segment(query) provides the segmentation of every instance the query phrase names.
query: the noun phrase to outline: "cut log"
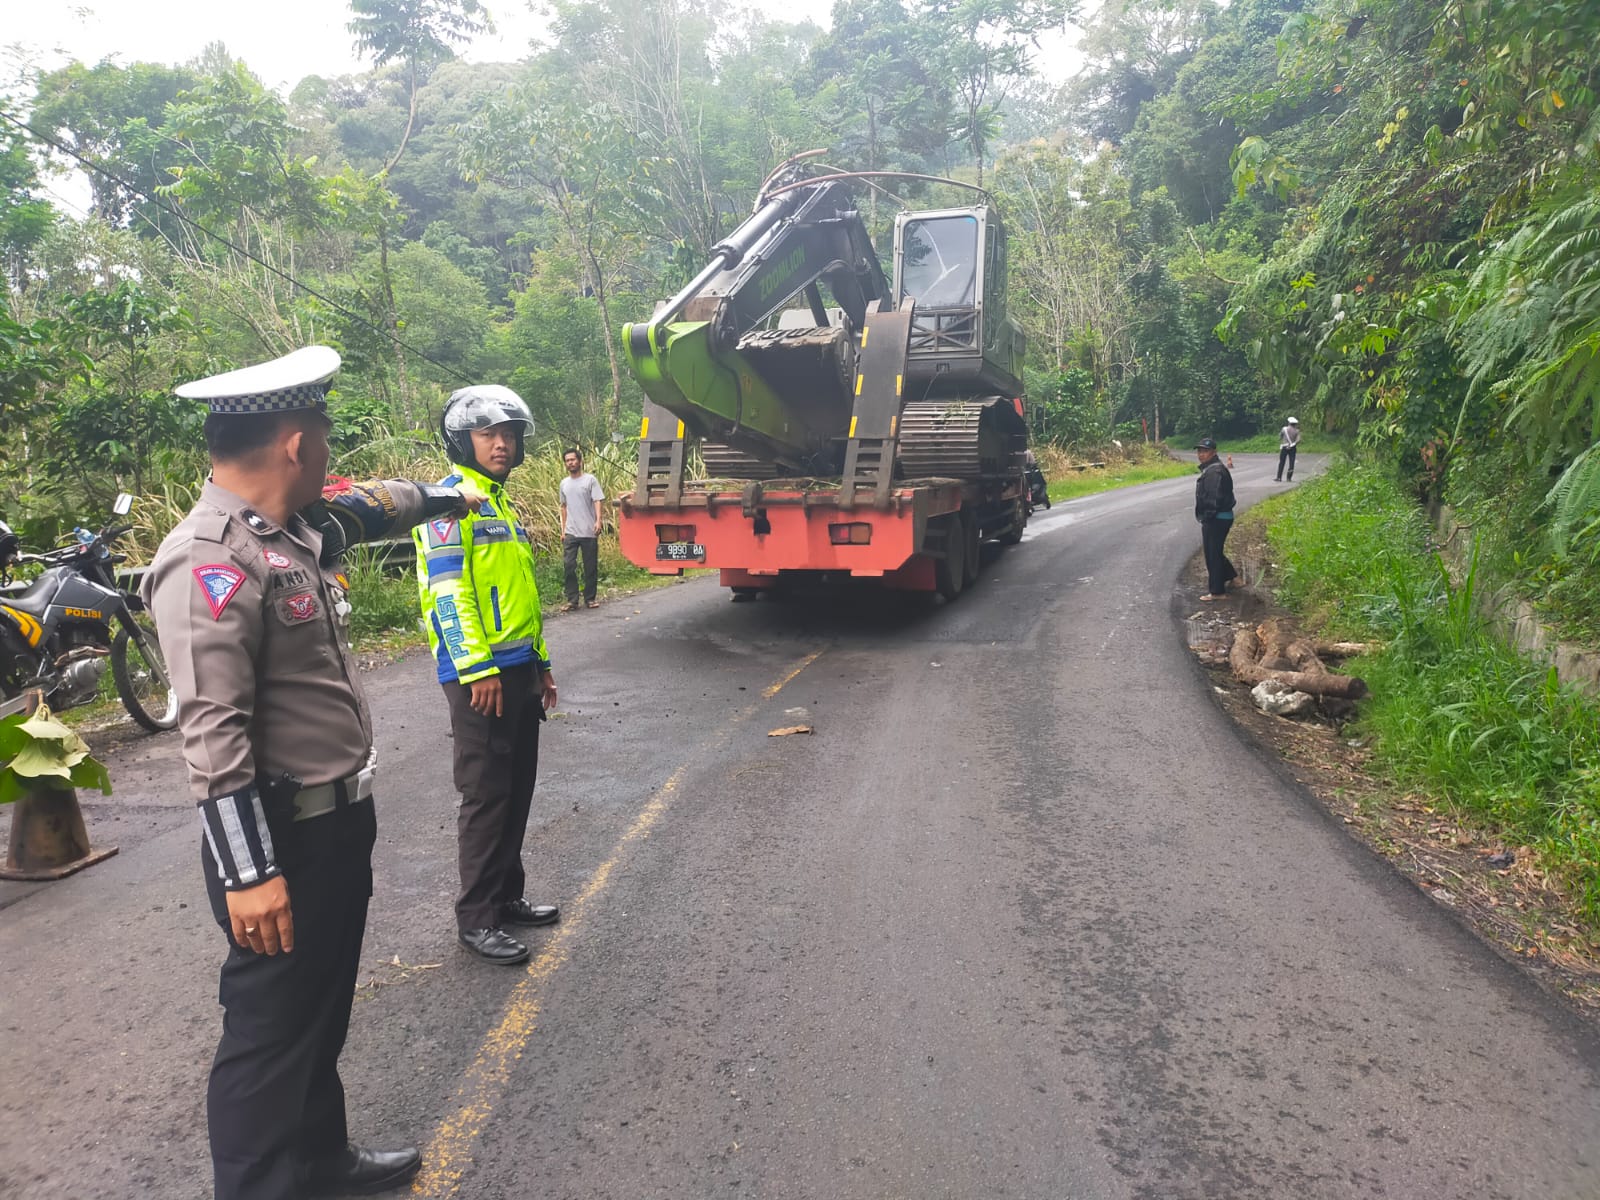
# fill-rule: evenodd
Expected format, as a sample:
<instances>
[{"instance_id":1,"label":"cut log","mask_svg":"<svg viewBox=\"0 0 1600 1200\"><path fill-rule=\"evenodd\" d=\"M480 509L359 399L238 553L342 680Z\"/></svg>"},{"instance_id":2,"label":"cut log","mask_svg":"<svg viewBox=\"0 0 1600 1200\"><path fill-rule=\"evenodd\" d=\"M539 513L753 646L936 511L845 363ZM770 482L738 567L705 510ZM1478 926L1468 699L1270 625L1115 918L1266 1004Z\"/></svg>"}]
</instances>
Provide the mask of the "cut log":
<instances>
[{"instance_id":1,"label":"cut log","mask_svg":"<svg viewBox=\"0 0 1600 1200\"><path fill-rule=\"evenodd\" d=\"M1256 631L1260 644L1258 664L1266 670L1292 670L1299 666L1290 652L1291 645L1298 636L1291 623L1283 618L1272 618L1259 625Z\"/></svg>"},{"instance_id":2,"label":"cut log","mask_svg":"<svg viewBox=\"0 0 1600 1200\"><path fill-rule=\"evenodd\" d=\"M1367 691L1364 681L1357 677L1304 671L1267 669L1260 662L1262 641L1256 630L1242 629L1236 635L1229 659L1231 669L1238 679L1252 686L1270 678L1303 692L1352 700L1361 698Z\"/></svg>"},{"instance_id":3,"label":"cut log","mask_svg":"<svg viewBox=\"0 0 1600 1200\"><path fill-rule=\"evenodd\" d=\"M1292 669L1314 674L1328 674L1327 668L1318 655L1314 644L1309 640L1302 638L1291 643L1286 650Z\"/></svg>"},{"instance_id":4,"label":"cut log","mask_svg":"<svg viewBox=\"0 0 1600 1200\"><path fill-rule=\"evenodd\" d=\"M1317 642L1314 649L1321 658L1347 658L1369 653L1379 648L1376 644L1356 642Z\"/></svg>"}]
</instances>

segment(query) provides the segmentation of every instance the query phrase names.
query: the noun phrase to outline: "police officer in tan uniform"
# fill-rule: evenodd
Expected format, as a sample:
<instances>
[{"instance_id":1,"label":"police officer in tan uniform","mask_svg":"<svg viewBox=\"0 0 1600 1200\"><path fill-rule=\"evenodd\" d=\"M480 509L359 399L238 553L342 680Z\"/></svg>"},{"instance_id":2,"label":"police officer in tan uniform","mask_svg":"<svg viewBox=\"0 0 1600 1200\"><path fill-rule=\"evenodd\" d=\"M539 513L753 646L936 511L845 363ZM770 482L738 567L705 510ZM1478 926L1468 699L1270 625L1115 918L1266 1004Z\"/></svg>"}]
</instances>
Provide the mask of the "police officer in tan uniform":
<instances>
[{"instance_id":1,"label":"police officer in tan uniform","mask_svg":"<svg viewBox=\"0 0 1600 1200\"><path fill-rule=\"evenodd\" d=\"M313 1193L374 1193L405 1184L421 1166L417 1149L377 1152L350 1145L337 1060L345 1040L372 882L371 853L375 838L371 720L344 630L349 607L330 543L398 532L428 517L467 511L461 492L395 480L348 487L324 501L330 424L323 399L340 357L328 347L308 347L274 361L185 385L177 394L209 402L205 435L214 470L193 510L163 542L144 584L179 705L184 751L204 833L202 856L213 915L232 938L219 983L225 1022L208 1083L208 1120L217 1200L292 1200Z\"/></svg>"}]
</instances>

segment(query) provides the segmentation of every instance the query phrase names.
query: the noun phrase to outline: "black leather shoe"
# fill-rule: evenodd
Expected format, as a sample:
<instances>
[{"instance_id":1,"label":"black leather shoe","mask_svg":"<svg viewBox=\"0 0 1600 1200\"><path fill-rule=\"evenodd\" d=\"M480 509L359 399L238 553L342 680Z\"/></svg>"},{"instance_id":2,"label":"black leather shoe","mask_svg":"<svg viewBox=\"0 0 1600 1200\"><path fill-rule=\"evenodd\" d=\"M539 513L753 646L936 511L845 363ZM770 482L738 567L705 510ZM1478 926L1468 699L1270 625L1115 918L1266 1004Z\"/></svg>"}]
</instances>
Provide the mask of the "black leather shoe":
<instances>
[{"instance_id":1,"label":"black leather shoe","mask_svg":"<svg viewBox=\"0 0 1600 1200\"><path fill-rule=\"evenodd\" d=\"M501 905L500 916L503 923L530 926L541 926L557 923L560 918L560 908L555 905L533 905L524 898Z\"/></svg>"},{"instance_id":2,"label":"black leather shoe","mask_svg":"<svg viewBox=\"0 0 1600 1200\"><path fill-rule=\"evenodd\" d=\"M530 953L528 946L497 928L462 931L457 936L462 945L487 961L501 965L511 965L525 961Z\"/></svg>"},{"instance_id":3,"label":"black leather shoe","mask_svg":"<svg viewBox=\"0 0 1600 1200\"><path fill-rule=\"evenodd\" d=\"M396 1151L376 1151L348 1145L343 1152L311 1164L307 1186L316 1195L372 1195L404 1186L419 1172L422 1154L414 1147Z\"/></svg>"}]
</instances>

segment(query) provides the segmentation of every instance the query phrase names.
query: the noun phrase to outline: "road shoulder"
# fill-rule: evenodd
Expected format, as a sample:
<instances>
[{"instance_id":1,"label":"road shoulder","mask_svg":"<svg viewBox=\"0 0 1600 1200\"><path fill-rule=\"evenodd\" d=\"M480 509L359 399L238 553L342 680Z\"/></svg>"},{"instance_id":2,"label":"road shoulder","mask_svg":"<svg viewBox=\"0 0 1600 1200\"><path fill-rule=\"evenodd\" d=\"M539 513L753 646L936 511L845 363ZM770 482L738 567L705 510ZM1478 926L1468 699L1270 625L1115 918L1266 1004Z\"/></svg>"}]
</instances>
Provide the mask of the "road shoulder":
<instances>
[{"instance_id":1,"label":"road shoulder","mask_svg":"<svg viewBox=\"0 0 1600 1200\"><path fill-rule=\"evenodd\" d=\"M1345 732L1349 706L1333 701L1300 718L1269 716L1253 704L1249 687L1235 678L1226 661L1233 630L1291 614L1271 601L1271 568L1260 537L1229 547L1249 584L1220 604L1203 604L1204 563L1197 553L1179 579L1175 611L1216 701L1248 744L1281 774L1301 786L1327 814L1489 946L1595 1027L1600 1028L1600 944L1573 914L1573 906L1556 881L1541 870L1531 849L1506 845L1424 797L1408 792L1377 774L1363 741Z\"/></svg>"}]
</instances>

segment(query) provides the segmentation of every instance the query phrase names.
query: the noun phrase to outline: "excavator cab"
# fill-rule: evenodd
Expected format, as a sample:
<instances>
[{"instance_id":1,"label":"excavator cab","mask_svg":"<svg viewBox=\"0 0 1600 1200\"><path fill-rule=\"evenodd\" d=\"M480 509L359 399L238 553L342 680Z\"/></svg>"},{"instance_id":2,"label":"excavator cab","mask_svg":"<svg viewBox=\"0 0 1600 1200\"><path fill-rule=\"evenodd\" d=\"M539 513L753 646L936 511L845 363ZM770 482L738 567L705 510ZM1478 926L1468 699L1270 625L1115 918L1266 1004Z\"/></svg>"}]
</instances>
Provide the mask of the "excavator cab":
<instances>
[{"instance_id":1,"label":"excavator cab","mask_svg":"<svg viewBox=\"0 0 1600 1200\"><path fill-rule=\"evenodd\" d=\"M1011 397L1021 392L1020 370L1025 340L1019 326L1006 315L1006 237L998 211L989 205L898 214L895 228L893 293L898 309L914 301L908 361L909 379L930 398L985 389Z\"/></svg>"}]
</instances>

